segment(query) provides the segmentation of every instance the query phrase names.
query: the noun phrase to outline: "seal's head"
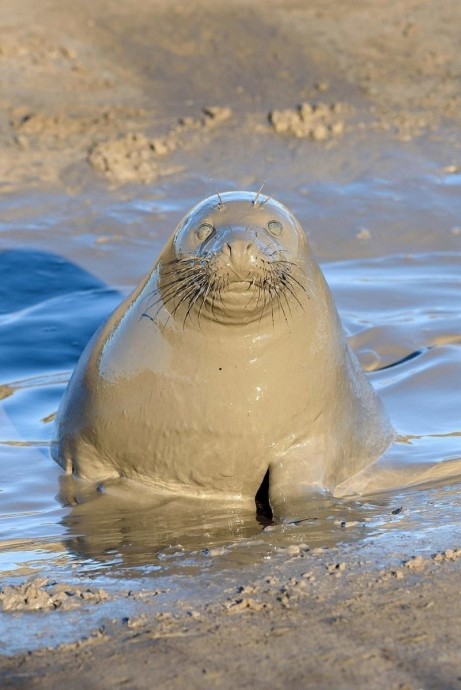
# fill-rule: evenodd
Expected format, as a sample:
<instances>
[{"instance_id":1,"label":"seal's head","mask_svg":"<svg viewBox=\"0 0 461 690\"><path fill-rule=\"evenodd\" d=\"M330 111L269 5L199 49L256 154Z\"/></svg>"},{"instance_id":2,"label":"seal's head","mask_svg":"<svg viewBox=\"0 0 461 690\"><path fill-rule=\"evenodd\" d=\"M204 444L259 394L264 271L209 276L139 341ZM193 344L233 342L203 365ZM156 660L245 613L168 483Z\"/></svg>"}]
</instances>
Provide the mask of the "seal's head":
<instances>
[{"instance_id":1,"label":"seal's head","mask_svg":"<svg viewBox=\"0 0 461 690\"><path fill-rule=\"evenodd\" d=\"M308 296L308 277L303 269L307 245L304 233L298 221L287 208L272 198L249 192L228 192L205 199L187 214L176 229L169 252L161 258L158 268L160 301L175 316L182 318L184 324L193 320L199 323L201 318L226 323L259 321L266 316L274 320L274 315L281 315L286 322L295 303L299 308Z\"/></svg>"}]
</instances>

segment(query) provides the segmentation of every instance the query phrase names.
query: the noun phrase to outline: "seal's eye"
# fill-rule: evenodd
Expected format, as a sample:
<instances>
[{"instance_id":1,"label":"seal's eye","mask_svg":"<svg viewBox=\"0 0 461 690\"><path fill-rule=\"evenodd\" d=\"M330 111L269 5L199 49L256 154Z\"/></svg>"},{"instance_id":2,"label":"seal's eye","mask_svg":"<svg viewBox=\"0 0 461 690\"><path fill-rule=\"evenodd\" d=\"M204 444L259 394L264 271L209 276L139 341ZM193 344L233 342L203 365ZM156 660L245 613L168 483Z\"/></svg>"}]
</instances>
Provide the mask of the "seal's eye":
<instances>
[{"instance_id":1,"label":"seal's eye","mask_svg":"<svg viewBox=\"0 0 461 690\"><path fill-rule=\"evenodd\" d=\"M196 233L198 239L202 242L209 238L212 233L213 233L214 229L212 225L207 223L203 223L197 228Z\"/></svg>"},{"instance_id":2,"label":"seal's eye","mask_svg":"<svg viewBox=\"0 0 461 690\"><path fill-rule=\"evenodd\" d=\"M279 236L282 234L283 228L282 224L278 221L276 220L272 220L267 223L267 228L270 233L275 236Z\"/></svg>"}]
</instances>

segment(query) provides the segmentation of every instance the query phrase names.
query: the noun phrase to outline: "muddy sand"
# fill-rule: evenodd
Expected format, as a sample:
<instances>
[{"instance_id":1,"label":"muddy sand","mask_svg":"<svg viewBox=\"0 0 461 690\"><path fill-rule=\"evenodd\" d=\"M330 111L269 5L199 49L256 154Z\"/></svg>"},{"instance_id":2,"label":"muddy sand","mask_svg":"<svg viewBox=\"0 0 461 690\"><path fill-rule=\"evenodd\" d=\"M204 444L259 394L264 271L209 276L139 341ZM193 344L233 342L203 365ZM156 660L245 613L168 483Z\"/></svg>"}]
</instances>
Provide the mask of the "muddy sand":
<instances>
[{"instance_id":1,"label":"muddy sand","mask_svg":"<svg viewBox=\"0 0 461 690\"><path fill-rule=\"evenodd\" d=\"M328 268L343 318L368 372L410 356L421 344L406 324L405 297L415 313L431 304L424 327L428 357L441 357L437 370L421 366L414 376L430 373L421 390L432 392L415 417L440 424L430 439L443 439L452 462L459 461L459 427L447 429L446 403L456 413L460 379L459 271L461 251L461 54L459 50L461 6L453 0L366 2L359 0L220 0L131 2L46 0L1 1L0 173L1 247L11 288L12 313L29 305L22 275L31 261L45 264L34 272L50 286L64 267L75 271L75 294L89 285L101 296L98 309L82 301L87 330L78 330L78 299L66 303L61 316L77 323L60 370L68 372L98 321L146 271L182 213L202 197L231 188L258 189L265 180L267 192L293 208L307 229L316 255ZM34 332L25 310L10 322L8 359L3 362L0 398L8 412L33 374L50 387L50 401L33 398L40 425L28 427L27 406L20 416L1 417L4 506L10 499L16 528L1 540L1 553L11 558L1 572L0 688L276 688L419 690L461 688L460 611L461 539L459 486L442 484L385 495L374 507L375 523L343 504L322 521L316 512L290 525L246 523L240 527L191 529L155 526L160 551L148 561L153 535L112 512L105 523L98 511L79 514L78 500L68 515L55 498L65 483L47 453L53 415L68 375L44 380L46 356L60 362L58 349L38 348L37 365L10 338L22 328ZM356 325L367 320L354 302L358 293L373 295L374 277L381 281L379 301L393 300L393 322L362 338ZM386 282L386 270L398 266L407 277L393 289ZM431 294L423 276L447 281ZM52 568L38 563L44 552L57 554ZM190 565L162 570L171 556ZM342 278L354 274L349 293ZM19 456L27 470L15 473ZM400 413L409 415L411 406L403 402Z\"/></svg>"}]
</instances>

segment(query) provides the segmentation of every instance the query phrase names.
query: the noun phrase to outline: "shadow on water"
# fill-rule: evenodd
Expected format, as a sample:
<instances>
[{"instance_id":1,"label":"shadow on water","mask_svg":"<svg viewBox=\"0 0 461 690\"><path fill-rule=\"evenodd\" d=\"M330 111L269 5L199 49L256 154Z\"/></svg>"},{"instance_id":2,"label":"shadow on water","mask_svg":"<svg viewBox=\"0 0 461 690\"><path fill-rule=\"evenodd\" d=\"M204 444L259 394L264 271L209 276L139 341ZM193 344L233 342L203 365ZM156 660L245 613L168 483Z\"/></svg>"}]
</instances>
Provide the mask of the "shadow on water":
<instances>
[{"instance_id":1,"label":"shadow on water","mask_svg":"<svg viewBox=\"0 0 461 690\"><path fill-rule=\"evenodd\" d=\"M2 277L0 289L0 340L1 344L0 381L5 383L30 376L47 374L72 370L88 340L102 321L121 299L121 295L81 268L58 255L32 249L13 249L0 252L0 273Z\"/></svg>"},{"instance_id":2,"label":"shadow on water","mask_svg":"<svg viewBox=\"0 0 461 690\"><path fill-rule=\"evenodd\" d=\"M30 558L41 541L59 538L63 530L59 523L63 510L55 500L60 470L50 458L48 449L54 415L70 375L86 343L93 333L121 299L121 295L75 264L55 254L31 248L4 250L0 254L0 410L0 546L2 569L15 570L22 561L19 552L9 553L11 543L24 544Z\"/></svg>"}]
</instances>

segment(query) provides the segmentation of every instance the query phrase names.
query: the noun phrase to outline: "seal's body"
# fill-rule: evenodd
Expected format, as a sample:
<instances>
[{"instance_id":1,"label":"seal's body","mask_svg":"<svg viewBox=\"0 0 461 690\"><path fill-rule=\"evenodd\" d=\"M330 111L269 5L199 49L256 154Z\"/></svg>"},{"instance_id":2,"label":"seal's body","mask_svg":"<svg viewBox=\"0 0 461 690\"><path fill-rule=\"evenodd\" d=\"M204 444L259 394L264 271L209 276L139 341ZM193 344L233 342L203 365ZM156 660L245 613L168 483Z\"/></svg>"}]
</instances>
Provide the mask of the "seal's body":
<instances>
[{"instance_id":1,"label":"seal's body","mask_svg":"<svg viewBox=\"0 0 461 690\"><path fill-rule=\"evenodd\" d=\"M268 469L272 506L313 486L332 489L381 455L392 439L392 430L380 402L349 349L328 286L308 246L305 236L293 214L275 200L244 192L231 192L205 200L184 217L148 276L96 334L81 357L59 409L53 456L69 472L95 481L119 476L139 479L173 492L253 498Z\"/></svg>"}]
</instances>

